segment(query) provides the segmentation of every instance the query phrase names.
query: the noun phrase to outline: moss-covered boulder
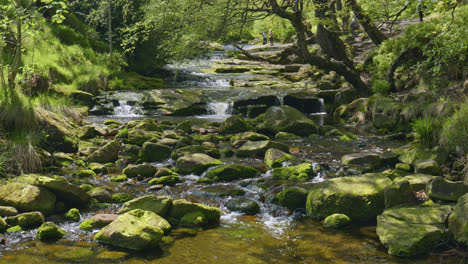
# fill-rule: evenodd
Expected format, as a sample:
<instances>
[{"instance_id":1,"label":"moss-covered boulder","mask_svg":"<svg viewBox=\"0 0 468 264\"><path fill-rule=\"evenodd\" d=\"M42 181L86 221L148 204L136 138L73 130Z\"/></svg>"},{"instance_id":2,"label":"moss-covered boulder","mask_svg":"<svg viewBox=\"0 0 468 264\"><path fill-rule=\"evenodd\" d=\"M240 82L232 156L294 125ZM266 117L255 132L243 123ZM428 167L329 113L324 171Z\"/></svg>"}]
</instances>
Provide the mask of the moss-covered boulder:
<instances>
[{"instance_id":1,"label":"moss-covered boulder","mask_svg":"<svg viewBox=\"0 0 468 264\"><path fill-rule=\"evenodd\" d=\"M461 182L452 182L445 179L441 177L436 177L427 183L426 192L431 199L435 200L439 200L449 202L456 202L459 198L468 193L468 184Z\"/></svg>"},{"instance_id":2,"label":"moss-covered boulder","mask_svg":"<svg viewBox=\"0 0 468 264\"><path fill-rule=\"evenodd\" d=\"M414 165L415 171L415 173L420 174L439 175L441 175L441 171L439 165L436 161L431 159L426 159L428 160L422 160L416 161Z\"/></svg>"},{"instance_id":3,"label":"moss-covered boulder","mask_svg":"<svg viewBox=\"0 0 468 264\"><path fill-rule=\"evenodd\" d=\"M52 192L47 189L43 187L35 186L22 183L8 183L0 186L0 204L7 206L11 206L22 212L35 211L40 211L46 214L52 213L55 209L56 197Z\"/></svg>"},{"instance_id":4,"label":"moss-covered boulder","mask_svg":"<svg viewBox=\"0 0 468 264\"><path fill-rule=\"evenodd\" d=\"M165 145L149 142L145 142L142 149L139 154L139 157L142 161L151 162L161 161L170 157L171 153L171 148Z\"/></svg>"},{"instance_id":5,"label":"moss-covered boulder","mask_svg":"<svg viewBox=\"0 0 468 264\"><path fill-rule=\"evenodd\" d=\"M104 174L108 172L107 168L103 165L99 163L89 163L87 167L89 168L87 169L94 171L96 173L102 173Z\"/></svg>"},{"instance_id":6,"label":"moss-covered boulder","mask_svg":"<svg viewBox=\"0 0 468 264\"><path fill-rule=\"evenodd\" d=\"M45 134L42 141L41 146L45 149L50 152L62 151L66 153L73 153L78 151L77 126L67 119L56 114L41 108L36 108L34 112L35 116L35 120L39 123L39 127L40 127L44 130Z\"/></svg>"},{"instance_id":7,"label":"moss-covered boulder","mask_svg":"<svg viewBox=\"0 0 468 264\"><path fill-rule=\"evenodd\" d=\"M205 154L196 153L194 154L189 154L177 159L176 164L176 169L178 173L183 174L189 174L193 173L199 175L206 171L210 167L220 165L223 163L219 160L215 159Z\"/></svg>"},{"instance_id":8,"label":"moss-covered boulder","mask_svg":"<svg viewBox=\"0 0 468 264\"><path fill-rule=\"evenodd\" d=\"M206 98L204 95L204 91L199 89L162 89L158 90L152 90L148 92L143 104L144 108L150 111L155 111L160 114L166 115L183 116L187 116L198 115L207 113L206 106Z\"/></svg>"},{"instance_id":9,"label":"moss-covered boulder","mask_svg":"<svg viewBox=\"0 0 468 264\"><path fill-rule=\"evenodd\" d=\"M296 140L301 139L301 137L296 135L292 133L284 132L279 132L275 134L275 139L286 140Z\"/></svg>"},{"instance_id":10,"label":"moss-covered boulder","mask_svg":"<svg viewBox=\"0 0 468 264\"><path fill-rule=\"evenodd\" d=\"M106 226L112 222L117 219L118 215L116 214L97 214L87 219L80 224L80 229L88 231L90 231L94 229L98 229L102 228Z\"/></svg>"},{"instance_id":11,"label":"moss-covered boulder","mask_svg":"<svg viewBox=\"0 0 468 264\"><path fill-rule=\"evenodd\" d=\"M137 165L129 165L121 172L131 178L136 177L139 175L146 178L154 176L157 170L157 169L154 165L148 164L141 164Z\"/></svg>"},{"instance_id":12,"label":"moss-covered boulder","mask_svg":"<svg viewBox=\"0 0 468 264\"><path fill-rule=\"evenodd\" d=\"M409 164L414 166L418 161L426 160L431 159L436 161L440 161L440 158L437 150L435 149L427 149L418 144L414 143L409 144L396 149L393 151L398 155L398 159L403 163Z\"/></svg>"},{"instance_id":13,"label":"moss-covered boulder","mask_svg":"<svg viewBox=\"0 0 468 264\"><path fill-rule=\"evenodd\" d=\"M299 111L295 108L288 106L285 105L281 106L275 106L271 107L266 111L263 123L259 124L256 128L260 131L264 131L271 134L275 134L282 131L287 132L293 133L300 136L306 136L317 133L317 127L314 122Z\"/></svg>"},{"instance_id":14,"label":"moss-covered boulder","mask_svg":"<svg viewBox=\"0 0 468 264\"><path fill-rule=\"evenodd\" d=\"M314 172L312 164L307 163L303 163L295 166L283 167L274 168L273 171L273 176L274 178L283 179L306 181L313 177L317 175Z\"/></svg>"},{"instance_id":15,"label":"moss-covered boulder","mask_svg":"<svg viewBox=\"0 0 468 264\"><path fill-rule=\"evenodd\" d=\"M6 221L2 218L0 216L0 233L5 233L7 230L7 225Z\"/></svg>"},{"instance_id":16,"label":"moss-covered boulder","mask_svg":"<svg viewBox=\"0 0 468 264\"><path fill-rule=\"evenodd\" d=\"M80 220L80 211L78 209L74 208L72 208L65 214L65 218L70 221L77 222L81 221Z\"/></svg>"},{"instance_id":17,"label":"moss-covered boulder","mask_svg":"<svg viewBox=\"0 0 468 264\"><path fill-rule=\"evenodd\" d=\"M364 174L366 175L337 178L318 183L312 187L307 198L306 209L309 215L315 218L322 219L330 215L337 213L345 214L350 217L353 221L361 221L372 220L384 210L384 191L386 187L392 184L391 180L380 174Z\"/></svg>"},{"instance_id":18,"label":"moss-covered boulder","mask_svg":"<svg viewBox=\"0 0 468 264\"><path fill-rule=\"evenodd\" d=\"M206 177L211 179L215 181L233 181L241 179L252 178L258 174L258 170L249 166L236 164L232 164L228 165L223 165L210 170L207 172Z\"/></svg>"},{"instance_id":19,"label":"moss-covered boulder","mask_svg":"<svg viewBox=\"0 0 468 264\"><path fill-rule=\"evenodd\" d=\"M388 250L389 254L400 256L412 256L426 253L432 250L441 243L446 242L450 236L448 231L445 225L447 218L452 211L450 206L444 205L443 206L436 205L432 206L418 206L400 207L389 209L377 217L377 227L376 232L381 242Z\"/></svg>"},{"instance_id":20,"label":"moss-covered boulder","mask_svg":"<svg viewBox=\"0 0 468 264\"><path fill-rule=\"evenodd\" d=\"M51 222L46 222L39 227L36 233L36 238L41 241L45 241L56 240L62 238L65 234L66 236L66 232L58 227L55 223Z\"/></svg>"},{"instance_id":21,"label":"moss-covered boulder","mask_svg":"<svg viewBox=\"0 0 468 264\"><path fill-rule=\"evenodd\" d=\"M284 97L284 104L293 107L303 113L317 113L322 112L324 107L323 104L323 99L318 98L316 93L312 93L305 91L302 92L292 93Z\"/></svg>"},{"instance_id":22,"label":"moss-covered boulder","mask_svg":"<svg viewBox=\"0 0 468 264\"><path fill-rule=\"evenodd\" d=\"M222 123L220 127L220 132L224 134L235 134L248 131L251 131L255 128L240 116L239 115L235 115L228 118L224 121Z\"/></svg>"},{"instance_id":23,"label":"moss-covered boulder","mask_svg":"<svg viewBox=\"0 0 468 264\"><path fill-rule=\"evenodd\" d=\"M56 176L52 177L45 176L36 174L24 174L16 179L19 182L46 188L51 191L57 196L58 200L66 202L69 206L83 207L88 203L90 198L88 194L82 189L79 186L69 183L65 178Z\"/></svg>"},{"instance_id":24,"label":"moss-covered boulder","mask_svg":"<svg viewBox=\"0 0 468 264\"><path fill-rule=\"evenodd\" d=\"M127 175L121 174L123 175L116 175L109 178L110 181L113 182L124 182L128 180L128 179Z\"/></svg>"},{"instance_id":25,"label":"moss-covered boulder","mask_svg":"<svg viewBox=\"0 0 468 264\"><path fill-rule=\"evenodd\" d=\"M173 202L172 198L167 196L148 195L142 197L136 198L125 203L124 204L118 213L121 214L128 212L135 209L139 209L153 212L163 217L167 216L167 213L171 207Z\"/></svg>"},{"instance_id":26,"label":"moss-covered boulder","mask_svg":"<svg viewBox=\"0 0 468 264\"><path fill-rule=\"evenodd\" d=\"M309 191L304 188L298 187L289 187L282 190L282 191L275 195L275 197L274 201L283 206L291 210L299 209L304 208L305 210L307 198Z\"/></svg>"},{"instance_id":27,"label":"moss-covered boulder","mask_svg":"<svg viewBox=\"0 0 468 264\"><path fill-rule=\"evenodd\" d=\"M254 132L250 131L247 132L239 133L231 137L230 142L233 143L236 141L240 140L245 141L262 141L271 139L268 136Z\"/></svg>"},{"instance_id":28,"label":"moss-covered boulder","mask_svg":"<svg viewBox=\"0 0 468 264\"><path fill-rule=\"evenodd\" d=\"M159 185L168 186L172 186L176 184L181 182L180 179L181 178L177 175L167 175L169 176L164 176L156 178L151 179L148 183L150 185Z\"/></svg>"},{"instance_id":29,"label":"moss-covered boulder","mask_svg":"<svg viewBox=\"0 0 468 264\"><path fill-rule=\"evenodd\" d=\"M121 215L118 218L98 232L94 238L97 241L103 243L110 244L114 246L135 250L141 250L155 248L158 246L164 234L163 227L165 230L168 226L167 221L153 212L136 209Z\"/></svg>"},{"instance_id":30,"label":"moss-covered boulder","mask_svg":"<svg viewBox=\"0 0 468 264\"><path fill-rule=\"evenodd\" d=\"M159 131L149 131L142 129L134 128L130 129L126 128L126 129L121 130L122 133L127 132L127 138L126 142L130 144L134 144L135 145L140 146L144 143L150 140L160 138L161 134ZM118 135L122 136L124 135L118 134Z\"/></svg>"},{"instance_id":31,"label":"moss-covered boulder","mask_svg":"<svg viewBox=\"0 0 468 264\"><path fill-rule=\"evenodd\" d=\"M327 216L324 220L324 226L328 228L332 228L339 229L348 226L351 221L351 220L347 215L343 214L333 214L329 216Z\"/></svg>"},{"instance_id":32,"label":"moss-covered boulder","mask_svg":"<svg viewBox=\"0 0 468 264\"><path fill-rule=\"evenodd\" d=\"M283 163L287 162L291 162L295 161L295 158L291 155L280 150L273 148L267 150L264 160L266 164L267 164L269 168L273 168L282 167Z\"/></svg>"},{"instance_id":33,"label":"moss-covered boulder","mask_svg":"<svg viewBox=\"0 0 468 264\"><path fill-rule=\"evenodd\" d=\"M213 158L220 158L220 151L216 148L200 145L192 145L190 146L182 147L172 152L171 157L176 160L179 158L189 154L200 153L208 155L212 157Z\"/></svg>"},{"instance_id":34,"label":"moss-covered boulder","mask_svg":"<svg viewBox=\"0 0 468 264\"><path fill-rule=\"evenodd\" d=\"M27 213L23 213L15 216L9 217L6 218L6 222L11 226L16 226L16 225L20 226L23 230L27 230L36 228L42 225L45 221L44 215L40 212L29 212Z\"/></svg>"},{"instance_id":35,"label":"moss-covered boulder","mask_svg":"<svg viewBox=\"0 0 468 264\"><path fill-rule=\"evenodd\" d=\"M179 200L174 200L172 206L169 211L167 219L172 223L183 225L194 226L198 226L213 225L219 223L220 216L220 212L218 208L205 205L197 203L193 203L186 200L181 199Z\"/></svg>"},{"instance_id":36,"label":"moss-covered boulder","mask_svg":"<svg viewBox=\"0 0 468 264\"><path fill-rule=\"evenodd\" d=\"M393 182L397 183L401 181L408 181L410 184L413 191L416 192L423 190L425 190L430 181L435 178L435 176L422 174L412 174L414 175L409 175L399 178L395 178Z\"/></svg>"},{"instance_id":37,"label":"moss-covered boulder","mask_svg":"<svg viewBox=\"0 0 468 264\"><path fill-rule=\"evenodd\" d=\"M248 141L241 146L241 147L236 150L236 156L241 157L250 157L255 156L264 157L264 156L268 149L275 148L285 152L289 152L289 147L285 144L278 142L267 140L265 141Z\"/></svg>"},{"instance_id":38,"label":"moss-covered boulder","mask_svg":"<svg viewBox=\"0 0 468 264\"><path fill-rule=\"evenodd\" d=\"M385 208L390 208L399 205L412 203L416 201L413 192L411 185L408 180L403 180L386 187L385 190L384 194L385 200Z\"/></svg>"},{"instance_id":39,"label":"moss-covered boulder","mask_svg":"<svg viewBox=\"0 0 468 264\"><path fill-rule=\"evenodd\" d=\"M96 162L94 163L107 163L114 162L118 159L118 155L120 150L120 142L116 141L111 141L91 154L86 160L90 163Z\"/></svg>"},{"instance_id":40,"label":"moss-covered boulder","mask_svg":"<svg viewBox=\"0 0 468 264\"><path fill-rule=\"evenodd\" d=\"M459 198L457 203L452 213L449 218L448 225L450 231L453 235L456 241L464 244L468 244L468 193Z\"/></svg>"},{"instance_id":41,"label":"moss-covered boulder","mask_svg":"<svg viewBox=\"0 0 468 264\"><path fill-rule=\"evenodd\" d=\"M79 170L73 174L76 175L74 176L81 178L92 178L96 176L96 173L92 170Z\"/></svg>"},{"instance_id":42,"label":"moss-covered boulder","mask_svg":"<svg viewBox=\"0 0 468 264\"><path fill-rule=\"evenodd\" d=\"M88 195L92 198L93 198L102 203L110 203L113 201L111 195L110 190L105 187L96 187L87 192Z\"/></svg>"},{"instance_id":43,"label":"moss-covered boulder","mask_svg":"<svg viewBox=\"0 0 468 264\"><path fill-rule=\"evenodd\" d=\"M344 164L353 165L372 165L373 167L377 167L380 163L381 159L380 155L376 153L364 152L362 153L354 153L345 155L342 157L342 161Z\"/></svg>"},{"instance_id":44,"label":"moss-covered boulder","mask_svg":"<svg viewBox=\"0 0 468 264\"><path fill-rule=\"evenodd\" d=\"M230 199L226 204L226 206L229 210L243 213L247 215L254 215L260 212L260 207L258 203L257 202L247 198L236 198L234 199Z\"/></svg>"},{"instance_id":45,"label":"moss-covered boulder","mask_svg":"<svg viewBox=\"0 0 468 264\"><path fill-rule=\"evenodd\" d=\"M18 210L15 208L11 206L0 206L0 218L2 217L13 216L18 214Z\"/></svg>"}]
</instances>

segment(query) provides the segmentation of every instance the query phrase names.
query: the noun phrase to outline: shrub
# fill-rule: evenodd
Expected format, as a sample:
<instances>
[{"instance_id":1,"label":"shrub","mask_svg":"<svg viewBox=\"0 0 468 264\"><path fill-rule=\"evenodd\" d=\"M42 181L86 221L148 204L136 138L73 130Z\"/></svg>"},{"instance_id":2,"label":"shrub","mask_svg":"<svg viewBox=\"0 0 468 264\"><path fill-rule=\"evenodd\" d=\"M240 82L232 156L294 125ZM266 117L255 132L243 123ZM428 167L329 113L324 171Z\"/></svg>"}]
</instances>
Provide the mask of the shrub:
<instances>
[{"instance_id":1,"label":"shrub","mask_svg":"<svg viewBox=\"0 0 468 264\"><path fill-rule=\"evenodd\" d=\"M387 81L383 80L376 80L372 82L372 87L371 87L374 94L378 94L383 95L388 94L389 90L389 85Z\"/></svg>"},{"instance_id":2,"label":"shrub","mask_svg":"<svg viewBox=\"0 0 468 264\"><path fill-rule=\"evenodd\" d=\"M411 124L413 131L417 133L418 138L425 147L430 148L434 147L438 143L439 139L440 127L440 123L438 120L431 117L426 118L419 118L413 121Z\"/></svg>"},{"instance_id":3,"label":"shrub","mask_svg":"<svg viewBox=\"0 0 468 264\"><path fill-rule=\"evenodd\" d=\"M455 112L452 116L445 121L443 125L440 137L440 143L442 147L447 150L462 155L468 153L468 102L465 102L459 110Z\"/></svg>"}]
</instances>

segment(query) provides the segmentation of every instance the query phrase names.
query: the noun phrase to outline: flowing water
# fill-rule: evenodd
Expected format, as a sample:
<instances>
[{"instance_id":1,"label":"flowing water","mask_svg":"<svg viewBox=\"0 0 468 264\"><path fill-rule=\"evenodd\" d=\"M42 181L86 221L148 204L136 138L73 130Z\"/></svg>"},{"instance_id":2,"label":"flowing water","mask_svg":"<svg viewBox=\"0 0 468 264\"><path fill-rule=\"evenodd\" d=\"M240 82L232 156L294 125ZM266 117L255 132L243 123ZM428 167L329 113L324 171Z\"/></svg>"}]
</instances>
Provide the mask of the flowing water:
<instances>
[{"instance_id":1,"label":"flowing water","mask_svg":"<svg viewBox=\"0 0 468 264\"><path fill-rule=\"evenodd\" d=\"M93 242L93 232L86 232L79 229L79 223L71 223L58 216L46 219L55 222L68 233L64 238L51 244L39 242L34 238L36 230L5 234L5 246L0 246L0 263L186 263L257 263L261 264L282 263L464 263L465 257L452 250L412 259L398 258L388 255L375 234L375 223L352 226L344 230L335 230L325 229L321 222L313 220L302 211L291 212L270 202L274 193L291 183L273 179L269 170L257 178L242 180L236 182L201 185L194 183L201 177L194 175L183 176L183 183L158 190L148 189L146 183L133 180L123 183L113 183L108 180L111 175L104 175L93 179L94 183L107 186L116 192L126 192L136 197L153 193L191 200L219 207L222 212L220 227L204 230L196 230L196 235L183 229L175 229L170 238L161 243L160 249L144 252L123 251L116 248L101 245ZM230 78L242 78L242 75L217 74L206 74L199 71L213 64L209 58L181 64L167 66L171 72L166 81L170 88L183 89L205 89L213 100L207 104L207 115L179 117L151 116L157 119L177 122L188 119L195 122L222 121L231 115L233 109L232 96L255 91L245 89L232 91L229 85ZM369 151L378 152L389 151L405 142L383 140L377 137L360 136L356 142L340 142L337 137L325 137L286 141L294 155L314 165L319 172L315 178L299 185L307 187L324 180L328 174L345 175L354 173L344 170L341 165L341 156L348 153ZM142 92L116 92L104 95L113 106L113 113L106 115L89 117L89 122L100 123L107 119L116 119L124 122L145 117L144 112L137 102L143 99ZM243 190L245 196L258 202L262 211L254 217L231 212L225 207L226 203L232 196L233 190ZM96 208L82 213L81 221L97 213L115 213L119 208L117 204L103 209ZM262 160L233 158L221 158L223 162L229 164L238 163L261 167ZM324 105L319 113L315 113L314 118L322 125L327 122ZM174 160L170 159L154 165L159 167L174 164ZM222 57L222 53L216 53L214 57ZM282 102L282 96L278 95L279 102Z\"/></svg>"}]
</instances>

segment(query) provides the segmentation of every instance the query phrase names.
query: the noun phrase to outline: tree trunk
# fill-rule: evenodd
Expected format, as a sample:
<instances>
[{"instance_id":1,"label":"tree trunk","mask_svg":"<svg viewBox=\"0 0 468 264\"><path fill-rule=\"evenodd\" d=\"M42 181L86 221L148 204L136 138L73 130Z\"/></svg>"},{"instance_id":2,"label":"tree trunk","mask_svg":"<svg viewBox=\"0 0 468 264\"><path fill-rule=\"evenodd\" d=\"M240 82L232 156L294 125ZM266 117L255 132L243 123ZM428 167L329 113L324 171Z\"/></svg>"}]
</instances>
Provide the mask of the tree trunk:
<instances>
[{"instance_id":1,"label":"tree trunk","mask_svg":"<svg viewBox=\"0 0 468 264\"><path fill-rule=\"evenodd\" d=\"M112 40L112 15L112 0L108 0L109 7L108 8L108 25L109 43L110 63L112 64L113 60Z\"/></svg>"},{"instance_id":2,"label":"tree trunk","mask_svg":"<svg viewBox=\"0 0 468 264\"><path fill-rule=\"evenodd\" d=\"M372 22L369 16L366 15L361 8L357 3L356 0L345 0L346 5L351 8L359 22L363 27L366 32L375 45L380 45L383 41L387 40L387 38Z\"/></svg>"},{"instance_id":3,"label":"tree trunk","mask_svg":"<svg viewBox=\"0 0 468 264\"><path fill-rule=\"evenodd\" d=\"M411 60L411 59L415 59L417 61L421 60L423 56L423 54L420 48L408 48L399 55L392 64L389 70L387 75L389 86L389 91L392 92L396 92L396 89L394 77L395 72L398 67Z\"/></svg>"},{"instance_id":4,"label":"tree trunk","mask_svg":"<svg viewBox=\"0 0 468 264\"><path fill-rule=\"evenodd\" d=\"M17 29L16 36L15 55L13 63L9 72L8 81L8 86L12 91L15 87L15 83L17 75L18 74L21 63L22 51L22 19L18 17L16 24L16 31Z\"/></svg>"},{"instance_id":5,"label":"tree trunk","mask_svg":"<svg viewBox=\"0 0 468 264\"><path fill-rule=\"evenodd\" d=\"M341 28L342 32L347 33L349 32L349 13L348 15L347 11L345 15L341 15L341 21L342 23ZM343 10L343 4L341 0L337 0L336 3L336 8L337 12L339 12Z\"/></svg>"}]
</instances>

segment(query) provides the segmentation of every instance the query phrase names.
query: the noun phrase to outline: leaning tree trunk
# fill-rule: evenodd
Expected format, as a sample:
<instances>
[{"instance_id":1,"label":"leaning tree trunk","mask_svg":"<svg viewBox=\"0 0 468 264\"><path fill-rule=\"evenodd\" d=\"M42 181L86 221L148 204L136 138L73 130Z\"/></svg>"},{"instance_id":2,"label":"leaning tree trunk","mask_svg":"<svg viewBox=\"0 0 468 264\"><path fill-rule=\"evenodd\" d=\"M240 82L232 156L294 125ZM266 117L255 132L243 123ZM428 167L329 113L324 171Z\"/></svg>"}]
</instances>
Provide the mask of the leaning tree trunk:
<instances>
[{"instance_id":1,"label":"leaning tree trunk","mask_svg":"<svg viewBox=\"0 0 468 264\"><path fill-rule=\"evenodd\" d=\"M366 32L375 45L380 45L383 41L387 40L387 38L372 22L369 16L365 14L361 8L357 3L356 0L345 0L346 5L351 8L359 22L363 27Z\"/></svg>"},{"instance_id":2,"label":"leaning tree trunk","mask_svg":"<svg viewBox=\"0 0 468 264\"><path fill-rule=\"evenodd\" d=\"M398 67L404 64L413 59L414 60L419 61L423 59L423 53L420 48L415 47L417 48L409 48L404 51L395 59L390 68L387 75L389 86L389 91L392 92L396 92L396 87L394 77L395 72Z\"/></svg>"}]
</instances>

